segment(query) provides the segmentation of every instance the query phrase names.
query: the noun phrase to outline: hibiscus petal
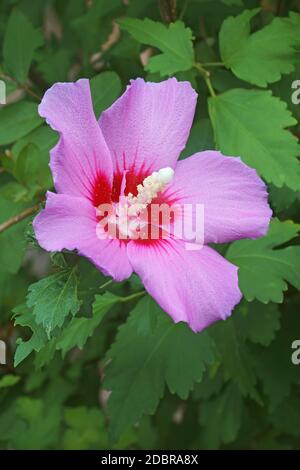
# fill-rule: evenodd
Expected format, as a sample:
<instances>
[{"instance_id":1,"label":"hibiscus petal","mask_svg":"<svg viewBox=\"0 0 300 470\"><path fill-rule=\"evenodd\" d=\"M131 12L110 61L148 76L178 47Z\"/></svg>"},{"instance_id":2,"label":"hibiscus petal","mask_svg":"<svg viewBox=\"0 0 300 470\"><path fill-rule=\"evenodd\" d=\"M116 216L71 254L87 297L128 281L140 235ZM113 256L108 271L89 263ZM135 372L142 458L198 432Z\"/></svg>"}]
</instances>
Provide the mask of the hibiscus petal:
<instances>
[{"instance_id":1,"label":"hibiscus petal","mask_svg":"<svg viewBox=\"0 0 300 470\"><path fill-rule=\"evenodd\" d=\"M178 162L173 180L163 195L173 204L175 200L179 205L190 204L191 211L186 210L187 217L185 219L185 224L195 211L196 204L204 204L204 243L222 243L247 237L254 238L262 236L267 232L272 212L268 204L266 186L257 174L255 170L247 166L238 158L225 156L216 151L204 151Z\"/></svg>"},{"instance_id":2,"label":"hibiscus petal","mask_svg":"<svg viewBox=\"0 0 300 470\"><path fill-rule=\"evenodd\" d=\"M185 146L193 119L196 103L197 95L188 82L179 82L174 78L158 83L145 82L141 79L133 80L125 92L109 109L102 113L99 123L114 160L116 173L124 170L133 170L137 173L150 173L161 168L169 166L174 167L179 154Z\"/></svg>"},{"instance_id":3,"label":"hibiscus petal","mask_svg":"<svg viewBox=\"0 0 300 470\"><path fill-rule=\"evenodd\" d=\"M140 276L145 287L150 294L171 317L175 322L186 321L195 332L199 332L215 321L228 318L235 305L241 300L241 294L238 285L237 267L227 261L214 250L206 246L194 251L187 250L184 241L171 239L165 239L155 243L144 244L140 242L130 242L127 249L128 256L134 271Z\"/></svg>"},{"instance_id":4,"label":"hibiscus petal","mask_svg":"<svg viewBox=\"0 0 300 470\"><path fill-rule=\"evenodd\" d=\"M92 103L89 82L86 78L73 83L58 83L52 86L45 94L39 107L39 114L46 119L48 124L55 130L59 132L61 137L57 145L52 149L50 166L52 171L56 190L60 193L86 197L93 200L93 187L101 179L107 191L112 185L112 163L110 154L94 114Z\"/></svg>"},{"instance_id":5,"label":"hibiscus petal","mask_svg":"<svg viewBox=\"0 0 300 470\"><path fill-rule=\"evenodd\" d=\"M40 212L34 220L33 225L37 240L41 247L49 251L60 251L64 249L72 250L77 249L80 254L88 258L105 274L111 276L118 281L125 279L131 275L132 269L129 263L126 252L126 245L118 240L114 239L99 240L96 233L97 220L95 207L85 198L74 197L67 195L48 192L46 205L45 209Z\"/></svg>"}]
</instances>

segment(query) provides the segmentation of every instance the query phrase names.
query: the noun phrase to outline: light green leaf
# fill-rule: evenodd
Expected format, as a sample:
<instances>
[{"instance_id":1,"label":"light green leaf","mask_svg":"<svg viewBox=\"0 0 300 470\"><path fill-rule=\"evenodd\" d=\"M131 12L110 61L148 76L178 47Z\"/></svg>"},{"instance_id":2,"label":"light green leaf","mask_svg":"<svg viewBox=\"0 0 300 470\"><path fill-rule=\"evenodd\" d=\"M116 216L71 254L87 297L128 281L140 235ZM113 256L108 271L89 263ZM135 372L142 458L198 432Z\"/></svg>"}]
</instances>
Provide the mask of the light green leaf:
<instances>
[{"instance_id":1,"label":"light green leaf","mask_svg":"<svg viewBox=\"0 0 300 470\"><path fill-rule=\"evenodd\" d=\"M246 239L237 241L231 244L227 253L227 259L239 267L239 286L246 299L250 301L255 298L262 302L266 303L270 301L277 302L283 302L283 292L287 290L287 281L296 288L300 290L300 246L291 246L284 248L280 248L280 246L297 236L300 228L300 226L290 221L281 222L275 218L271 223L269 231L265 237L255 240Z\"/></svg>"},{"instance_id":2,"label":"light green leaf","mask_svg":"<svg viewBox=\"0 0 300 470\"><path fill-rule=\"evenodd\" d=\"M9 440L11 448L19 450L22 449L30 450L46 449L53 446L58 439L61 419L61 409L55 402L48 406L40 399L22 396L17 398L14 404L14 408L11 410L13 418L4 433L5 440Z\"/></svg>"},{"instance_id":3,"label":"light green leaf","mask_svg":"<svg viewBox=\"0 0 300 470\"><path fill-rule=\"evenodd\" d=\"M279 80L282 74L286 74L292 72L295 67L294 65L297 60L297 54L294 46L300 46L299 28L300 30L300 15L295 13L291 13L289 18L276 17L271 23L260 30L250 35L250 20L258 13L259 9L246 10L240 15L236 17L230 17L225 20L220 31L220 50L221 56L226 66L232 69L236 76L255 85L265 87L269 83Z\"/></svg>"},{"instance_id":4,"label":"light green leaf","mask_svg":"<svg viewBox=\"0 0 300 470\"><path fill-rule=\"evenodd\" d=\"M107 445L107 435L105 427L105 423L103 415L99 409L95 408L87 408L81 405L80 407L66 408L64 414L64 420L67 426L66 430L63 437L62 447L66 450L104 449Z\"/></svg>"},{"instance_id":5,"label":"light green leaf","mask_svg":"<svg viewBox=\"0 0 300 470\"><path fill-rule=\"evenodd\" d=\"M33 284L29 288L27 298L27 303L28 307L33 307L33 314L37 323L43 325L48 335L48 337L55 327L61 327L69 314L75 315L79 309L80 305L77 294L78 280L74 269L69 270L64 270L41 280Z\"/></svg>"},{"instance_id":6,"label":"light green leaf","mask_svg":"<svg viewBox=\"0 0 300 470\"><path fill-rule=\"evenodd\" d=\"M132 18L126 18L118 21L120 25L121 29L128 31L136 40L143 44L149 45L158 48L162 53L151 58L145 69L151 72L159 72L161 76L171 75L177 72L189 70L193 66L194 58L192 39L192 31L184 25L183 21L178 21L171 23L168 27L159 22L153 21L147 18L143 20Z\"/></svg>"},{"instance_id":7,"label":"light green leaf","mask_svg":"<svg viewBox=\"0 0 300 470\"><path fill-rule=\"evenodd\" d=\"M7 73L9 74L21 84L26 84L29 69L36 49L43 44L43 38L41 33L35 29L23 13L15 9L14 9L10 15L6 29L3 47L4 67Z\"/></svg>"},{"instance_id":8,"label":"light green leaf","mask_svg":"<svg viewBox=\"0 0 300 470\"><path fill-rule=\"evenodd\" d=\"M94 77L90 80L90 84L92 96L93 101L94 111L97 117L115 101L120 94L121 90L121 82L119 76L114 72L106 71L108 72L103 72Z\"/></svg>"},{"instance_id":9,"label":"light green leaf","mask_svg":"<svg viewBox=\"0 0 300 470\"><path fill-rule=\"evenodd\" d=\"M20 376L9 374L5 375L0 379L0 389L8 388L13 386L17 384L20 380L21 379Z\"/></svg>"},{"instance_id":10,"label":"light green leaf","mask_svg":"<svg viewBox=\"0 0 300 470\"><path fill-rule=\"evenodd\" d=\"M234 89L209 99L209 111L213 126L217 146L224 154L238 156L247 164L256 169L265 180L279 187L285 184L289 187L296 190L300 188L300 166L297 158L300 154L300 147L296 138L285 128L293 125L297 122L286 108L286 104L277 98L273 97L269 91L263 91L239 89Z\"/></svg>"},{"instance_id":11,"label":"light green leaf","mask_svg":"<svg viewBox=\"0 0 300 470\"><path fill-rule=\"evenodd\" d=\"M155 324L147 335L139 333L139 324L145 308L149 309L148 300L145 296L138 304L129 317L128 321L119 330L116 340L108 354L108 358L112 359L107 368L105 376L105 387L112 392L109 401L108 407L111 419L111 426L110 430L112 439L116 440L126 428L140 419L143 414L153 414L163 394L166 384L171 392L179 395L182 399L186 399L195 382L200 381L207 364L213 361L213 343L207 333L196 334L191 331L188 326L182 323L176 325L152 300L151 314L155 319Z\"/></svg>"},{"instance_id":12,"label":"light green leaf","mask_svg":"<svg viewBox=\"0 0 300 470\"><path fill-rule=\"evenodd\" d=\"M7 106L0 109L0 145L7 145L24 136L34 129L41 125L43 122L37 111L37 106L35 103L23 101L20 101Z\"/></svg>"}]
</instances>

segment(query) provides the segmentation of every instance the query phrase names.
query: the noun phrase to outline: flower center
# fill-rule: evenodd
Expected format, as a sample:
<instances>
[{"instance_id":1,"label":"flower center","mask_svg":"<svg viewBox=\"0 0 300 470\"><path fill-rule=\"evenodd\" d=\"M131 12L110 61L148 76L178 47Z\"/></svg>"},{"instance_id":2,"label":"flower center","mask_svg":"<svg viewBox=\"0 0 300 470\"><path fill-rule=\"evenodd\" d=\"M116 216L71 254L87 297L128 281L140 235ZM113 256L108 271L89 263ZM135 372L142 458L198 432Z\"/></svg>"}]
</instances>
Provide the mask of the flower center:
<instances>
[{"instance_id":1,"label":"flower center","mask_svg":"<svg viewBox=\"0 0 300 470\"><path fill-rule=\"evenodd\" d=\"M174 174L174 169L167 167L154 172L143 180L142 184L138 184L137 189L137 195L135 196L130 192L126 197L123 190L118 202L112 204L112 209L107 219L107 232L113 237L124 239L137 239L143 230L147 231L147 227L149 223L147 207L157 196L159 192L163 191L168 184L172 181Z\"/></svg>"}]
</instances>

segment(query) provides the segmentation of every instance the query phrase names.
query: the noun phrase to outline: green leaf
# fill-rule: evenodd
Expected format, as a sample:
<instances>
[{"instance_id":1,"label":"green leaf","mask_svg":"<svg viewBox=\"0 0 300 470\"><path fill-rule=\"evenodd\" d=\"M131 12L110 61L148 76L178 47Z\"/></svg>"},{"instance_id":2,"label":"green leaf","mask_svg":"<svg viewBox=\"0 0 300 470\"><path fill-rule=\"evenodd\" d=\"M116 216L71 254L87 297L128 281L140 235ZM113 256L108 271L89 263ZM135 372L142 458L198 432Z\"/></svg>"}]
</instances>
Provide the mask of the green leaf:
<instances>
[{"instance_id":1,"label":"green leaf","mask_svg":"<svg viewBox=\"0 0 300 470\"><path fill-rule=\"evenodd\" d=\"M15 320L15 325L17 325L30 328L32 332L32 336L29 340L25 341L19 338L17 341L17 346L14 359L14 367L16 367L33 351L39 352L47 340L47 336L42 326L37 325L30 309L26 305L22 305L14 308Z\"/></svg>"},{"instance_id":2,"label":"green leaf","mask_svg":"<svg viewBox=\"0 0 300 470\"><path fill-rule=\"evenodd\" d=\"M269 232L265 237L255 240L246 239L234 242L229 248L227 255L228 260L239 266L239 286L246 299L250 301L255 298L264 303L271 301L279 303L283 301L283 292L287 290L287 282L300 290L300 246L291 246L284 248L280 248L280 246L297 236L300 226L290 221L282 222L276 219L271 222Z\"/></svg>"},{"instance_id":3,"label":"green leaf","mask_svg":"<svg viewBox=\"0 0 300 470\"><path fill-rule=\"evenodd\" d=\"M180 157L181 158L185 158L190 156L197 152L203 151L214 148L213 132L211 124L209 119L201 119L195 123L192 128L189 137L187 144Z\"/></svg>"},{"instance_id":4,"label":"green leaf","mask_svg":"<svg viewBox=\"0 0 300 470\"><path fill-rule=\"evenodd\" d=\"M41 126L31 132L20 139L13 145L12 150L12 154L17 158L19 154L28 144L32 144L39 148L40 153L47 156L47 165L49 162L49 151L54 147L58 140L58 136L56 132L52 130L49 126Z\"/></svg>"},{"instance_id":5,"label":"green leaf","mask_svg":"<svg viewBox=\"0 0 300 470\"><path fill-rule=\"evenodd\" d=\"M20 380L21 379L20 376L9 374L7 374L0 379L0 389L7 388L11 387L17 384Z\"/></svg>"},{"instance_id":6,"label":"green leaf","mask_svg":"<svg viewBox=\"0 0 300 470\"><path fill-rule=\"evenodd\" d=\"M270 420L273 426L281 433L298 437L300 436L300 417L299 400L296 394L290 397L281 403L273 412L270 417Z\"/></svg>"},{"instance_id":7,"label":"green leaf","mask_svg":"<svg viewBox=\"0 0 300 470\"><path fill-rule=\"evenodd\" d=\"M242 6L243 4L243 0L221 0L223 3L229 6L234 5L238 6Z\"/></svg>"},{"instance_id":8,"label":"green leaf","mask_svg":"<svg viewBox=\"0 0 300 470\"><path fill-rule=\"evenodd\" d=\"M159 72L161 76L171 75L180 71L186 71L193 67L194 57L192 38L192 31L184 25L183 21L178 21L171 23L168 27L159 22L153 21L147 18L142 20L131 18L127 18L117 21L120 25L121 29L128 31L136 40L143 44L149 45L158 48L162 53L150 58L149 62L145 68L151 72Z\"/></svg>"},{"instance_id":9,"label":"green leaf","mask_svg":"<svg viewBox=\"0 0 300 470\"><path fill-rule=\"evenodd\" d=\"M34 357L34 365L36 370L38 370L42 368L46 365L53 361L56 351L56 338L54 337L50 339L48 336L45 343L43 346ZM42 327L40 326L40 328L44 328Z\"/></svg>"},{"instance_id":10,"label":"green leaf","mask_svg":"<svg viewBox=\"0 0 300 470\"><path fill-rule=\"evenodd\" d=\"M286 301L285 311L281 319L281 328L275 339L268 348L263 348L259 347L252 352L256 371L263 384L263 389L269 400L268 408L271 411L275 410L290 393L292 384L299 384L299 366L292 364L292 355L294 351L292 344L294 340L299 338L298 332L299 330L299 310L298 299L290 301Z\"/></svg>"},{"instance_id":11,"label":"green leaf","mask_svg":"<svg viewBox=\"0 0 300 470\"><path fill-rule=\"evenodd\" d=\"M48 337L55 327L61 327L69 314L75 315L79 309L80 305L77 294L78 280L74 269L61 271L39 281L33 284L29 288L27 298L27 303L28 307L33 307L33 314L37 323L43 325L48 335Z\"/></svg>"},{"instance_id":12,"label":"green leaf","mask_svg":"<svg viewBox=\"0 0 300 470\"><path fill-rule=\"evenodd\" d=\"M0 263L2 271L14 274L18 271L21 265L25 251L26 243L24 236L24 231L26 223L26 219L0 233ZM0 195L0 223L3 223L13 217L22 212L25 208L24 204L12 202Z\"/></svg>"},{"instance_id":13,"label":"green leaf","mask_svg":"<svg viewBox=\"0 0 300 470\"><path fill-rule=\"evenodd\" d=\"M9 74L21 84L26 84L29 69L36 49L43 44L43 38L40 32L34 29L29 20L19 10L14 9L9 17L5 35L3 47L4 67L8 74Z\"/></svg>"},{"instance_id":14,"label":"green leaf","mask_svg":"<svg viewBox=\"0 0 300 470\"><path fill-rule=\"evenodd\" d=\"M234 89L209 99L209 111L213 126L217 147L227 155L240 156L245 163L256 169L265 180L279 187L285 184L289 187L296 190L300 188L300 166L297 158L300 153L300 147L296 138L285 128L296 124L295 120L286 108L286 104L277 98L273 97L269 91L263 91L239 89Z\"/></svg>"},{"instance_id":15,"label":"green leaf","mask_svg":"<svg viewBox=\"0 0 300 470\"><path fill-rule=\"evenodd\" d=\"M224 322L218 323L213 326L210 331L215 340L220 360L224 366L225 377L232 379L238 386L241 392L245 396L249 396L256 400L259 403L261 403L261 399L256 389L257 378L255 373L253 360L250 354L249 349L245 342L242 332L235 320L233 316Z\"/></svg>"},{"instance_id":16,"label":"green leaf","mask_svg":"<svg viewBox=\"0 0 300 470\"><path fill-rule=\"evenodd\" d=\"M30 144L22 150L18 156L14 170L14 175L19 182L26 186L30 186L36 182L38 173L39 165L39 159L38 148L34 144Z\"/></svg>"},{"instance_id":17,"label":"green leaf","mask_svg":"<svg viewBox=\"0 0 300 470\"><path fill-rule=\"evenodd\" d=\"M58 51L54 51L47 49L38 54L38 70L40 71L47 83L63 82L68 81L68 73L71 67L72 63L72 50L68 49L59 49Z\"/></svg>"},{"instance_id":18,"label":"green leaf","mask_svg":"<svg viewBox=\"0 0 300 470\"><path fill-rule=\"evenodd\" d=\"M207 364L213 361L213 344L207 333L195 334L184 323L176 324L151 300L151 314L155 318L155 323L147 335L139 333L139 325L144 313L145 308L149 309L149 300L145 297L139 302L127 321L119 330L116 340L107 356L112 359L107 368L105 376L105 387L112 391L108 404L111 421L110 431L112 439L116 440L127 427L139 420L144 413L153 414L163 394L166 383L171 393L179 394L182 399L186 399L195 382L200 381Z\"/></svg>"},{"instance_id":19,"label":"green leaf","mask_svg":"<svg viewBox=\"0 0 300 470\"><path fill-rule=\"evenodd\" d=\"M277 212L281 212L287 209L296 201L300 202L300 191L294 191L284 185L282 188L277 188L270 184L269 191L269 198L272 206Z\"/></svg>"},{"instance_id":20,"label":"green leaf","mask_svg":"<svg viewBox=\"0 0 300 470\"><path fill-rule=\"evenodd\" d=\"M61 418L61 412L60 408L57 404L53 403L49 406L40 399L21 396L16 399L14 409L12 410L13 418L10 424L4 433L5 439L10 441L10 447L17 449L25 449L30 450L47 449L55 443L58 438Z\"/></svg>"},{"instance_id":21,"label":"green leaf","mask_svg":"<svg viewBox=\"0 0 300 470\"><path fill-rule=\"evenodd\" d=\"M20 139L12 146L12 153L15 159L18 160L22 152L29 146L34 146L38 151L38 169L36 175L37 180L35 181L44 189L49 189L53 186L52 177L49 166L49 152L55 145L57 143L58 137L57 133L52 130L49 126L41 126L39 127Z\"/></svg>"},{"instance_id":22,"label":"green leaf","mask_svg":"<svg viewBox=\"0 0 300 470\"><path fill-rule=\"evenodd\" d=\"M104 316L113 305L119 301L118 297L108 292L102 295L96 295L93 305L93 314L92 318L85 317L73 318L64 330L61 335L57 340L56 349L61 350L64 357L68 351L75 347L82 349L88 339L101 322Z\"/></svg>"},{"instance_id":23,"label":"green leaf","mask_svg":"<svg viewBox=\"0 0 300 470\"><path fill-rule=\"evenodd\" d=\"M230 382L225 388L220 395L208 401L201 404L200 421L201 425L204 426L201 442L205 449L218 449L221 443L228 444L234 441L236 438L241 425L242 417L243 401L237 386Z\"/></svg>"},{"instance_id":24,"label":"green leaf","mask_svg":"<svg viewBox=\"0 0 300 470\"><path fill-rule=\"evenodd\" d=\"M7 200L11 202L18 203L23 203L29 199L31 199L32 198L28 198L28 191L24 186L20 184L16 181L11 181L1 187L0 190L0 196Z\"/></svg>"},{"instance_id":25,"label":"green leaf","mask_svg":"<svg viewBox=\"0 0 300 470\"><path fill-rule=\"evenodd\" d=\"M90 62L90 54L94 52L98 53L100 45L106 42L108 37L111 32L113 19L119 16L125 5L119 0L97 0L84 9L87 13L73 18L71 24L73 40L79 38L83 56L83 60L85 63Z\"/></svg>"},{"instance_id":26,"label":"green leaf","mask_svg":"<svg viewBox=\"0 0 300 470\"><path fill-rule=\"evenodd\" d=\"M300 90L300 85L299 81L300 73L300 61L298 61L293 72L287 75L282 76L281 80L273 84L271 88L274 95L279 97L283 101L287 103L290 110L299 123L300 119L300 108L299 104Z\"/></svg>"},{"instance_id":27,"label":"green leaf","mask_svg":"<svg viewBox=\"0 0 300 470\"><path fill-rule=\"evenodd\" d=\"M20 101L7 106L0 109L0 145L7 145L24 136L34 129L41 125L43 122L37 111L37 104L30 102Z\"/></svg>"},{"instance_id":28,"label":"green leaf","mask_svg":"<svg viewBox=\"0 0 300 470\"><path fill-rule=\"evenodd\" d=\"M115 101L120 94L121 90L121 83L120 79L115 72L106 71L108 72L103 72L94 77L90 80L90 84L92 96L93 101L94 111L97 117Z\"/></svg>"},{"instance_id":29,"label":"green leaf","mask_svg":"<svg viewBox=\"0 0 300 470\"><path fill-rule=\"evenodd\" d=\"M230 17L225 20L220 31L220 50L221 56L226 66L232 69L236 76L255 85L265 87L269 83L279 80L282 74L287 74L294 70L294 64L297 60L297 56L295 46L300 46L299 28L300 30L300 15L295 13L291 13L289 18L276 17L271 23L260 30L250 35L250 20L258 13L259 9L246 10L240 15L234 18Z\"/></svg>"},{"instance_id":30,"label":"green leaf","mask_svg":"<svg viewBox=\"0 0 300 470\"><path fill-rule=\"evenodd\" d=\"M234 315L234 319L240 330L244 338L251 340L252 342L267 346L274 340L276 333L280 328L280 313L277 305L272 303L266 305L254 300L253 302L242 302L238 307Z\"/></svg>"},{"instance_id":31,"label":"green leaf","mask_svg":"<svg viewBox=\"0 0 300 470\"><path fill-rule=\"evenodd\" d=\"M48 161L49 157L45 160L43 155L40 151L39 147L32 143L29 143L21 150L17 157L13 173L16 179L25 187L27 191L26 195L28 199L32 199L36 193L41 192L42 189L47 189L52 186L52 179L49 170Z\"/></svg>"},{"instance_id":32,"label":"green leaf","mask_svg":"<svg viewBox=\"0 0 300 470\"><path fill-rule=\"evenodd\" d=\"M96 408L87 408L81 405L80 407L66 408L64 414L64 420L67 426L66 430L63 437L62 448L67 450L104 449L107 445L107 437L104 418L100 410Z\"/></svg>"}]
</instances>

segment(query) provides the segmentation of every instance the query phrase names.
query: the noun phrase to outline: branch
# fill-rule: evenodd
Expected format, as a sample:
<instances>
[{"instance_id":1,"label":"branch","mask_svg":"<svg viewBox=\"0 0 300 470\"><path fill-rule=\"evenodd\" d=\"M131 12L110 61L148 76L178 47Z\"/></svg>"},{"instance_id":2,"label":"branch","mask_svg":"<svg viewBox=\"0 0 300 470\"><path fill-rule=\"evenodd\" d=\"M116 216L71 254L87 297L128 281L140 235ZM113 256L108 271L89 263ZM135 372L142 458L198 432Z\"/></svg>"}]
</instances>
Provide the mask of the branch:
<instances>
[{"instance_id":1,"label":"branch","mask_svg":"<svg viewBox=\"0 0 300 470\"><path fill-rule=\"evenodd\" d=\"M12 82L13 83L21 90L28 94L39 102L41 101L41 97L36 93L26 84L22 84L12 77L9 76L1 73L0 76L0 78L5 79Z\"/></svg>"},{"instance_id":2,"label":"branch","mask_svg":"<svg viewBox=\"0 0 300 470\"><path fill-rule=\"evenodd\" d=\"M17 215L12 217L6 221L1 224L0 225L0 233L4 232L6 230L12 226L20 222L26 218L30 215L34 214L40 207L40 204L37 204L32 207L25 209L24 211Z\"/></svg>"},{"instance_id":3,"label":"branch","mask_svg":"<svg viewBox=\"0 0 300 470\"><path fill-rule=\"evenodd\" d=\"M176 13L176 0L159 0L159 4L160 12L162 17L166 23L170 23L176 21L177 14Z\"/></svg>"}]
</instances>

